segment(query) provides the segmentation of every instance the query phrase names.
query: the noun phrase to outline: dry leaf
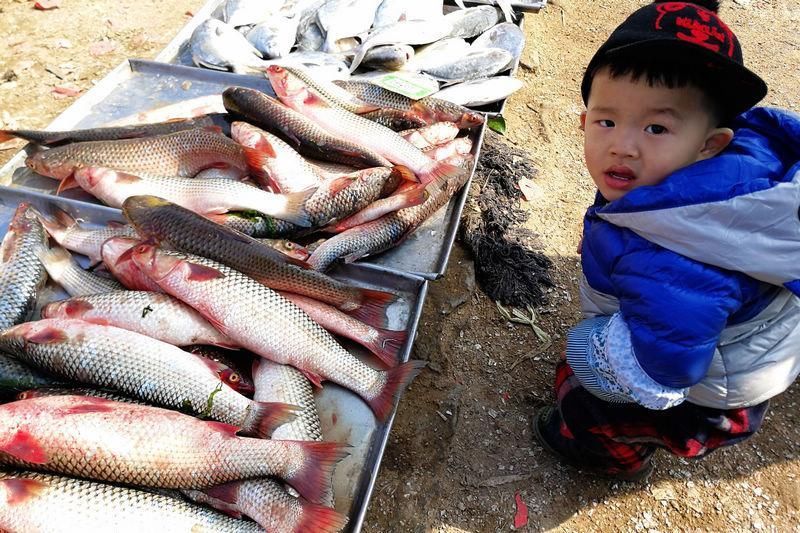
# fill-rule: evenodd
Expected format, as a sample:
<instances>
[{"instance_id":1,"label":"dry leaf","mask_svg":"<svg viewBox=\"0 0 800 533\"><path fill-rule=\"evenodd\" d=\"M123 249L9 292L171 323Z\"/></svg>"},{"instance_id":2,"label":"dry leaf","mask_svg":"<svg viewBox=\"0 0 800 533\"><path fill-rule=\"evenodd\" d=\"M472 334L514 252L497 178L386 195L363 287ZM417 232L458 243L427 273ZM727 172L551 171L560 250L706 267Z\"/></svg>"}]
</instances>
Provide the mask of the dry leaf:
<instances>
[{"instance_id":1,"label":"dry leaf","mask_svg":"<svg viewBox=\"0 0 800 533\"><path fill-rule=\"evenodd\" d=\"M73 97L78 96L81 92L81 90L76 88L65 86L56 86L52 89L51 93L54 97L59 98Z\"/></svg>"},{"instance_id":2,"label":"dry leaf","mask_svg":"<svg viewBox=\"0 0 800 533\"><path fill-rule=\"evenodd\" d=\"M109 53L113 51L117 48L117 42L109 40L104 40L92 44L89 48L89 52L92 56L97 57Z\"/></svg>"},{"instance_id":3,"label":"dry leaf","mask_svg":"<svg viewBox=\"0 0 800 533\"><path fill-rule=\"evenodd\" d=\"M59 7L61 3L61 0L39 0L34 4L34 8L40 10L49 10L54 9Z\"/></svg>"}]
</instances>

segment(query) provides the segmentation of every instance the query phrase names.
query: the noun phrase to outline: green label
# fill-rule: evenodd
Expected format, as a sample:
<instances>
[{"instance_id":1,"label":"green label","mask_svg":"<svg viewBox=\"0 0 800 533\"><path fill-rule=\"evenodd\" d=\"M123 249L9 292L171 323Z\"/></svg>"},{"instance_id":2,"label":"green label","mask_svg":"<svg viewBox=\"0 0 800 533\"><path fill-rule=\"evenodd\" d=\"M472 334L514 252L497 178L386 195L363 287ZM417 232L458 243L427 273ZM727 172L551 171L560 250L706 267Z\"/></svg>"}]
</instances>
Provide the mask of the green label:
<instances>
[{"instance_id":1,"label":"green label","mask_svg":"<svg viewBox=\"0 0 800 533\"><path fill-rule=\"evenodd\" d=\"M401 73L390 73L370 80L370 82L391 91L415 100L423 98L437 92L438 88L435 89L429 86L422 85L415 79L405 76Z\"/></svg>"}]
</instances>

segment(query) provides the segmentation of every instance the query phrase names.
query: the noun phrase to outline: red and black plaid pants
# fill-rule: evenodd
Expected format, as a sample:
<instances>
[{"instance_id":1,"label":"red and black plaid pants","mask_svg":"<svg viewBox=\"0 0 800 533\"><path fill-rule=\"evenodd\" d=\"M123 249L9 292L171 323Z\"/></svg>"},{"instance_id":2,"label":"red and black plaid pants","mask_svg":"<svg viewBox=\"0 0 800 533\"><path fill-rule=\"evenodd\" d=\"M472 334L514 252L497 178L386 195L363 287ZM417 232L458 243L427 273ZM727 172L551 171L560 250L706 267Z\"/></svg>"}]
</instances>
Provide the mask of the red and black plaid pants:
<instances>
[{"instance_id":1,"label":"red and black plaid pants","mask_svg":"<svg viewBox=\"0 0 800 533\"><path fill-rule=\"evenodd\" d=\"M610 403L598 398L583 388L566 362L562 361L557 365L555 387L557 403L554 413L542 429L543 435L551 446L575 463L595 470L599 469L609 474L633 473L645 468L656 449L661 448L681 457L701 457L720 447L736 444L753 435L761 425L768 407L768 401L749 408L722 410L699 406L686 402L662 411L650 410L633 403Z\"/></svg>"}]
</instances>

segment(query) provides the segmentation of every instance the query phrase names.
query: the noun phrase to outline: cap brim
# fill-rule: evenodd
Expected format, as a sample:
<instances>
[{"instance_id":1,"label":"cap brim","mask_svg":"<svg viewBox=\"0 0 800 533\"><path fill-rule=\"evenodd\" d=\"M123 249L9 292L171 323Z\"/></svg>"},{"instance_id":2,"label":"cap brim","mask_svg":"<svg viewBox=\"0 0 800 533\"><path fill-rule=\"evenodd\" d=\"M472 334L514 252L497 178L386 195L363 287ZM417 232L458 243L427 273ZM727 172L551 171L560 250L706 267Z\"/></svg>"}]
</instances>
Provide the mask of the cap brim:
<instances>
[{"instance_id":1,"label":"cap brim","mask_svg":"<svg viewBox=\"0 0 800 533\"><path fill-rule=\"evenodd\" d=\"M641 52L653 52L662 48L669 53L668 57L675 57L678 49L682 48L687 52L691 52L690 56L702 58L709 63L709 75L715 75L721 86L726 90L724 97L730 108L731 114L735 116L753 107L766 96L768 89L767 84L757 75L742 65L718 53L703 48L695 44L672 39L653 39L628 44L607 50L604 55L607 57L621 54Z\"/></svg>"}]
</instances>

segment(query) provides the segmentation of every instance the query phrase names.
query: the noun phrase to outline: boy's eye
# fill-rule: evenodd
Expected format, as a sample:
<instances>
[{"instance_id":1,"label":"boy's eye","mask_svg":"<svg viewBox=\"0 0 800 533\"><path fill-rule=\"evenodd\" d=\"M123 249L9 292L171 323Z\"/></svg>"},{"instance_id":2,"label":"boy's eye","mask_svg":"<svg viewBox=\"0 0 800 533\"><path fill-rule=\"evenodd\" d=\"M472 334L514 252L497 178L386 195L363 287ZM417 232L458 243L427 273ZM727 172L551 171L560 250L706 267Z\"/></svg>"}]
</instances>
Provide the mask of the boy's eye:
<instances>
[{"instance_id":1,"label":"boy's eye","mask_svg":"<svg viewBox=\"0 0 800 533\"><path fill-rule=\"evenodd\" d=\"M598 123L601 127L606 128L611 128L615 126L614 122L612 120L604 119L603 120L599 120Z\"/></svg>"},{"instance_id":2,"label":"boy's eye","mask_svg":"<svg viewBox=\"0 0 800 533\"><path fill-rule=\"evenodd\" d=\"M654 124L650 124L652 125L647 126L645 130L647 132L652 134L659 135L664 133L667 131L666 127L660 125Z\"/></svg>"}]
</instances>

